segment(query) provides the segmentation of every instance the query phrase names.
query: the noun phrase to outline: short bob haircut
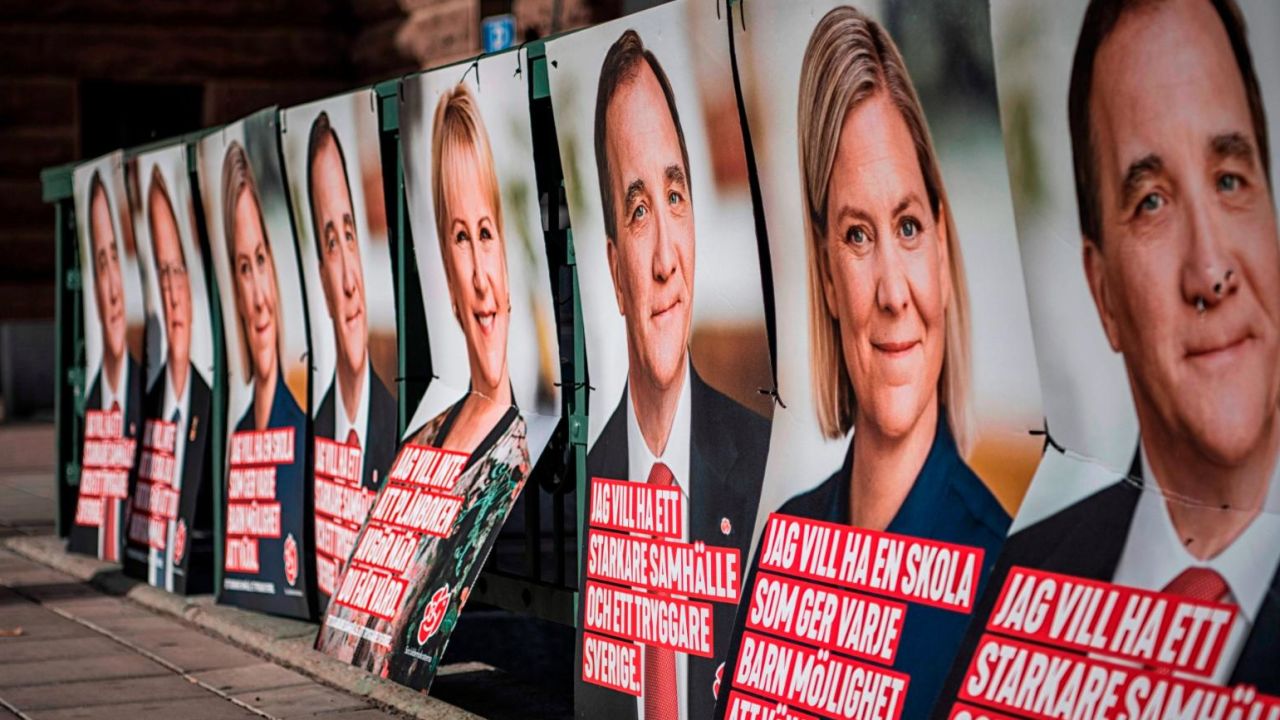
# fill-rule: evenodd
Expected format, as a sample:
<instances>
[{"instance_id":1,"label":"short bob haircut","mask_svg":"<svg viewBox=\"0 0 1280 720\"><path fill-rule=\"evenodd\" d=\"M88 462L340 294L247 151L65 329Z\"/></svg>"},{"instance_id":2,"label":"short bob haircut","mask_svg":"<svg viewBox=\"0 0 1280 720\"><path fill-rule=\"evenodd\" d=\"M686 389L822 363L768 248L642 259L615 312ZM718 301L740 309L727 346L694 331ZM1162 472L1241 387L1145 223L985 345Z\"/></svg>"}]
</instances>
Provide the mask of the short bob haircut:
<instances>
[{"instance_id":1,"label":"short bob haircut","mask_svg":"<svg viewBox=\"0 0 1280 720\"><path fill-rule=\"evenodd\" d=\"M278 276L267 230L262 213L261 199L245 149L238 141L231 141L225 154L222 169L222 190L223 232L228 255L232 288L238 297L239 290L236 282L235 223L236 206L241 193L249 192L257 207L257 217L266 250L271 260L272 280L276 291L275 312L275 326L277 338L277 363L284 357L284 330L280 322L280 296ZM237 325L239 339L241 368L245 379L252 379L252 354L249 349L245 327L245 318L241 317Z\"/></svg>"},{"instance_id":2,"label":"short bob haircut","mask_svg":"<svg viewBox=\"0 0 1280 720\"><path fill-rule=\"evenodd\" d=\"M1096 56L1102 45L1126 15L1158 6L1163 0L1093 0L1088 4L1074 57L1069 87L1068 111L1078 214L1082 235L1102 246L1102 219L1096 149L1091 116L1093 80ZM1258 155L1271 192L1271 174L1268 132L1261 92L1248 44L1245 20L1234 0L1212 0L1211 4L1223 25L1244 85Z\"/></svg>"},{"instance_id":3,"label":"short bob haircut","mask_svg":"<svg viewBox=\"0 0 1280 720\"><path fill-rule=\"evenodd\" d=\"M460 83L442 94L435 111L432 129L431 148L431 168L432 196L438 240L443 254L448 237L451 213L446 200L446 187L451 181L452 169L457 160L469 154L478 163L481 187L475 189L485 194L494 211L493 221L500 238L505 239L501 195L489 139L475 97L465 84Z\"/></svg>"},{"instance_id":4,"label":"short bob haircut","mask_svg":"<svg viewBox=\"0 0 1280 720\"><path fill-rule=\"evenodd\" d=\"M945 318L945 348L938 389L950 429L962 456L968 453L970 438L969 404L970 380L969 304L960 245L930 135L917 95L899 52L883 27L854 8L843 6L831 10L820 20L805 50L800 78L798 120L799 149L808 235L808 273L812 381L820 427L826 438L842 438L854 425L857 415L857 401L843 356L839 324L828 312L822 284L829 271L825 249L828 230L828 190L841 130L848 111L883 92L901 114L911 134L934 221L945 224L952 291Z\"/></svg>"}]
</instances>

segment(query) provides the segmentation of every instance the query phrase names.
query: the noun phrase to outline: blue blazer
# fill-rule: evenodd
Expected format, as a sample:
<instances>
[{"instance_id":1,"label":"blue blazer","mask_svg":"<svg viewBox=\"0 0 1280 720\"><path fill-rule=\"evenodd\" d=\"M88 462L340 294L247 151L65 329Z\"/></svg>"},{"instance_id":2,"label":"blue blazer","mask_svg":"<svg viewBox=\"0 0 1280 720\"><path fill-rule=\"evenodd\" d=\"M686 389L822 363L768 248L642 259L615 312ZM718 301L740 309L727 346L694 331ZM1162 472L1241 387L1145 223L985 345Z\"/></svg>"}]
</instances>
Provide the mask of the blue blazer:
<instances>
[{"instance_id":1,"label":"blue blazer","mask_svg":"<svg viewBox=\"0 0 1280 720\"><path fill-rule=\"evenodd\" d=\"M273 614L309 619L313 616L309 587L314 562L310 556L309 538L305 531L310 511L308 500L311 467L307 453L307 417L295 400L280 373L278 377L267 424L268 428L294 427L294 463L276 466L276 497L281 506L281 532L279 538L258 538L259 574L226 573L223 579L231 577L266 581L275 584L275 594L268 594L223 589L219 600L232 604ZM285 576L283 553L286 539L291 534L296 542L298 567L296 583L290 586ZM234 432L254 430L254 405L252 401L235 427Z\"/></svg>"},{"instance_id":2,"label":"blue blazer","mask_svg":"<svg viewBox=\"0 0 1280 720\"><path fill-rule=\"evenodd\" d=\"M946 420L945 410L940 409L935 437L926 461L897 514L886 528L886 532L975 547L984 550L980 582L974 598L981 598L985 582L1004 541L1011 519L988 489L960 457ZM911 677L901 717L905 720L927 717L936 699L972 616L916 603L907 603L898 649L892 668ZM853 463L852 441L842 467L816 488L793 497L780 508L778 513L851 525L849 479ZM758 567L759 543L741 597L730 653L731 662L726 667L716 717L723 717L745 618Z\"/></svg>"}]
</instances>

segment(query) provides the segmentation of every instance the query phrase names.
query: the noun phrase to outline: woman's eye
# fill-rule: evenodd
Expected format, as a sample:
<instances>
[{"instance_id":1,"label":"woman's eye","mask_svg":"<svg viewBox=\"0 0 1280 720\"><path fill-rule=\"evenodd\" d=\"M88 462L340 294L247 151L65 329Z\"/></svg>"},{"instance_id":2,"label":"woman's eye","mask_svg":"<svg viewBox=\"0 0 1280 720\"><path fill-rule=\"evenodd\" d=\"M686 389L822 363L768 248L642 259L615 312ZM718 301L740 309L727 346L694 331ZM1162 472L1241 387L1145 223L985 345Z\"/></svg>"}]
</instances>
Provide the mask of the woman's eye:
<instances>
[{"instance_id":1,"label":"woman's eye","mask_svg":"<svg viewBox=\"0 0 1280 720\"><path fill-rule=\"evenodd\" d=\"M1152 192L1146 195L1139 201L1137 209L1139 213L1152 213L1160 209L1164 206L1164 199L1157 193Z\"/></svg>"},{"instance_id":2,"label":"woman's eye","mask_svg":"<svg viewBox=\"0 0 1280 720\"><path fill-rule=\"evenodd\" d=\"M919 233L920 229L918 224L913 218L905 218L902 223L900 232L904 238L913 238Z\"/></svg>"},{"instance_id":3,"label":"woman's eye","mask_svg":"<svg viewBox=\"0 0 1280 720\"><path fill-rule=\"evenodd\" d=\"M1217 181L1217 186L1220 191L1230 193L1239 190L1243 182L1243 178L1236 174L1232 173L1226 173L1219 177Z\"/></svg>"},{"instance_id":4,"label":"woman's eye","mask_svg":"<svg viewBox=\"0 0 1280 720\"><path fill-rule=\"evenodd\" d=\"M847 230L845 236L845 241L856 246L862 246L869 242L869 238L864 228L860 226L854 226Z\"/></svg>"},{"instance_id":5,"label":"woman's eye","mask_svg":"<svg viewBox=\"0 0 1280 720\"><path fill-rule=\"evenodd\" d=\"M456 232L455 238L455 242L461 243L467 241L468 237L465 231L460 231Z\"/></svg>"},{"instance_id":6,"label":"woman's eye","mask_svg":"<svg viewBox=\"0 0 1280 720\"><path fill-rule=\"evenodd\" d=\"M489 229L490 228L485 227L480 230L480 238L483 240L487 240L492 239L492 234Z\"/></svg>"}]
</instances>

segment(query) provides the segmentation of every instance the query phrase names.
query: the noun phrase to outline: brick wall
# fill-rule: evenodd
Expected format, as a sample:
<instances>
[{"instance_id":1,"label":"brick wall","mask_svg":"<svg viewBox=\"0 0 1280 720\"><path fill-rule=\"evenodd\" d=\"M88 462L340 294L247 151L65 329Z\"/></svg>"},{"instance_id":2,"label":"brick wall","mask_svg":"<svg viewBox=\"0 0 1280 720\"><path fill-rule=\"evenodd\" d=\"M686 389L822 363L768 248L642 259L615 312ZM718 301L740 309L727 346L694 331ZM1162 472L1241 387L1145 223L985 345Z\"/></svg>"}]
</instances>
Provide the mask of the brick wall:
<instances>
[{"instance_id":1,"label":"brick wall","mask_svg":"<svg viewBox=\"0 0 1280 720\"><path fill-rule=\"evenodd\" d=\"M117 137L122 130L143 132L134 143L227 122L270 104L285 106L477 54L480 48L479 21L482 13L514 11L521 39L551 31L552 0L171 0L0 0L0 258L0 321L53 318L52 210L42 203L39 170L112 148L87 146L86 138ZM587 24L617 5L616 0L560 0L559 30ZM175 115L171 102L148 108L163 87L181 90L198 105L194 115ZM128 88L132 115L109 103L115 84ZM160 128L149 135L139 119L155 117ZM100 89L96 95L85 94L90 85Z\"/></svg>"}]
</instances>

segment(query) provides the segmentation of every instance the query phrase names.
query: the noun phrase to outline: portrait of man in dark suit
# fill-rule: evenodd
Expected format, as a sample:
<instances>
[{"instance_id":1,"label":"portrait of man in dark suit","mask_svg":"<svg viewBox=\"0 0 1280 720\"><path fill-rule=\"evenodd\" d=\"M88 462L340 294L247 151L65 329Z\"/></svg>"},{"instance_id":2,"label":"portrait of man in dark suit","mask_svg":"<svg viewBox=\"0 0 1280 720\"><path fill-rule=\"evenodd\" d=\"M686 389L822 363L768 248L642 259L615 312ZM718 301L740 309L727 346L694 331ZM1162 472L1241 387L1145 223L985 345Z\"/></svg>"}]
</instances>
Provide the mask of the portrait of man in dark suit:
<instances>
[{"instance_id":1,"label":"portrait of man in dark suit","mask_svg":"<svg viewBox=\"0 0 1280 720\"><path fill-rule=\"evenodd\" d=\"M94 297L102 341L100 366L89 385L85 398L85 410L119 411L122 415L122 429L125 437L137 437L141 429L143 381L139 364L129 351L126 340L127 323L126 292L121 264L121 247L112 218L114 213L101 173L95 169L88 185L88 230L91 271L93 275ZM125 538L125 502L117 499L105 501L102 523L97 529L73 524L69 538L69 546L73 551L97 554L106 559L117 560Z\"/></svg>"},{"instance_id":2,"label":"portrait of man in dark suit","mask_svg":"<svg viewBox=\"0 0 1280 720\"><path fill-rule=\"evenodd\" d=\"M337 353L334 378L314 417L315 435L361 448L361 486L373 492L379 489L394 458L397 441L397 404L369 360L367 307L360 244L343 149L326 112L321 112L311 126L307 152L308 194L324 298L332 326Z\"/></svg>"},{"instance_id":3,"label":"portrait of man in dark suit","mask_svg":"<svg viewBox=\"0 0 1280 720\"><path fill-rule=\"evenodd\" d=\"M684 541L739 548L744 563L748 556L768 447L769 422L708 385L694 368L689 351L693 307L696 246L690 164L673 91L661 64L635 31L627 30L610 48L601 67L595 115L595 149L606 235L608 267L619 313L625 323L628 364L625 387L616 405L590 409L609 418L588 454L588 476L679 487L684 497ZM652 646L643 648L643 687L639 698L586 683L578 685L578 713L610 718L641 717L650 720L709 717L713 709L717 669L724 661L735 610L733 603L716 603L714 611L714 657L702 658Z\"/></svg>"},{"instance_id":4,"label":"portrait of man in dark suit","mask_svg":"<svg viewBox=\"0 0 1280 720\"><path fill-rule=\"evenodd\" d=\"M198 592L212 590L210 522L197 522L197 510L208 513L211 497L204 481L209 462L208 428L211 403L210 387L190 359L192 332L193 300L187 262L179 231L177 216L163 175L156 164L150 178L147 193L147 214L167 344L164 368L147 393L147 418L176 424L173 485L180 493L178 516L184 520L187 536L181 544L175 541L176 521L167 523L165 550L152 550L148 581L153 584L177 592ZM183 553L176 561L173 554L179 545ZM199 572L188 571L198 565Z\"/></svg>"},{"instance_id":5,"label":"portrait of man in dark suit","mask_svg":"<svg viewBox=\"0 0 1280 720\"><path fill-rule=\"evenodd\" d=\"M1280 526L1274 518L1280 502L1280 253L1271 180L1266 119L1242 15L1232 0L1140 2L1093 0L1086 11L1070 80L1069 116L1085 275L1109 345L1123 357L1141 435L1127 477L1010 536L953 670L948 695L952 699L1010 568L1024 566L1231 605L1239 610L1213 674L1196 679L1225 685L1248 684L1265 694L1280 694Z\"/></svg>"},{"instance_id":6,"label":"portrait of man in dark suit","mask_svg":"<svg viewBox=\"0 0 1280 720\"><path fill-rule=\"evenodd\" d=\"M124 280L121 268L120 247L112 220L113 211L101 175L95 171L89 185L89 233L92 255L91 259L94 282L94 293L102 338L102 355L100 369L90 384L86 399L86 410L120 410L124 415L123 431L127 437L135 437L139 429L141 386L140 367L128 350L126 342L127 319Z\"/></svg>"}]
</instances>

